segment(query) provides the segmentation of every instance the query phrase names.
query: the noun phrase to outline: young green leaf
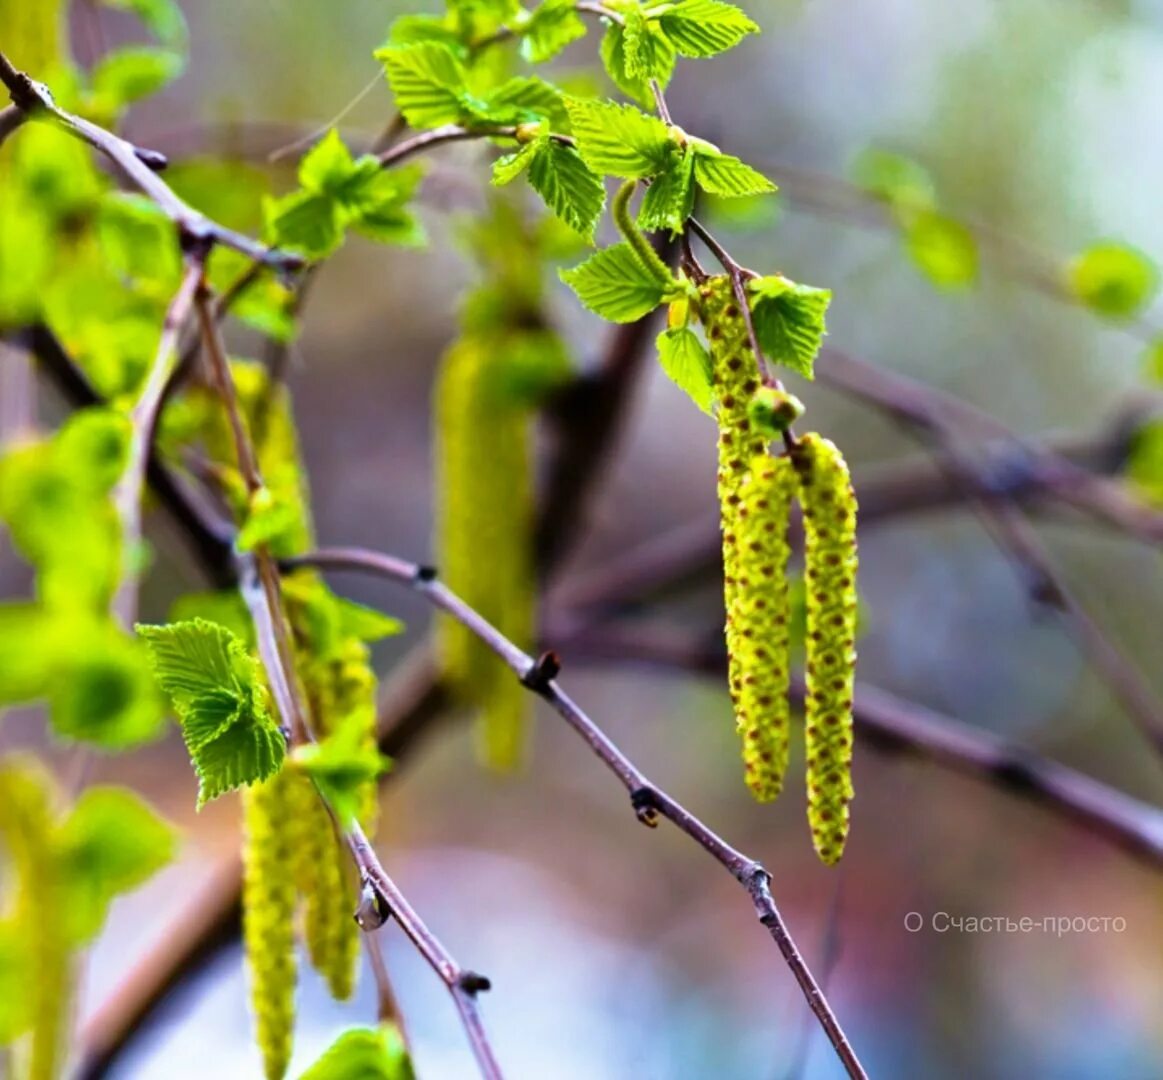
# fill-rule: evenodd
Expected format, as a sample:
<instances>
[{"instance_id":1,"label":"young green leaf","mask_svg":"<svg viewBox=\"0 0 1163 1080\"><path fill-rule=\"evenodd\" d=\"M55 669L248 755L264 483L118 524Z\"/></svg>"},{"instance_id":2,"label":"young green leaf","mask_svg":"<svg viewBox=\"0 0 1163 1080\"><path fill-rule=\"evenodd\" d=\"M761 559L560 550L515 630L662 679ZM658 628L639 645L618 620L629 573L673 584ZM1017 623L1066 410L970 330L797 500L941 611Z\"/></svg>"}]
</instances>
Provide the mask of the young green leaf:
<instances>
[{"instance_id":1,"label":"young green leaf","mask_svg":"<svg viewBox=\"0 0 1163 1080\"><path fill-rule=\"evenodd\" d=\"M158 683L170 697L200 782L198 806L230 790L264 780L279 770L287 748L282 731L272 717L258 665L237 638L223 627L197 618L192 622L136 628L149 647Z\"/></svg>"},{"instance_id":2,"label":"young green leaf","mask_svg":"<svg viewBox=\"0 0 1163 1080\"><path fill-rule=\"evenodd\" d=\"M1100 242L1089 247L1073 259L1067 270L1067 286L1070 292L1082 305L1099 314L1114 319L1130 319L1141 311L1155 296L1159 281L1158 269L1143 253L1127 245L1114 242Z\"/></svg>"},{"instance_id":3,"label":"young green leaf","mask_svg":"<svg viewBox=\"0 0 1163 1080\"><path fill-rule=\"evenodd\" d=\"M603 37L600 48L601 59L609 77L620 90L643 106L648 108L653 106L653 94L648 78L631 76L627 70L626 35L622 25L611 22ZM637 45L639 66L657 72L658 83L665 88L672 76L676 61L676 52L666 36L656 27L648 27L646 38L640 39ZM643 61L642 56L647 50L650 55Z\"/></svg>"},{"instance_id":4,"label":"young green leaf","mask_svg":"<svg viewBox=\"0 0 1163 1080\"><path fill-rule=\"evenodd\" d=\"M904 230L905 247L911 259L924 275L937 287L953 289L970 286L976 281L978 272L978 254L976 242L971 232L961 223L932 212L921 212L911 216Z\"/></svg>"},{"instance_id":5,"label":"young green leaf","mask_svg":"<svg viewBox=\"0 0 1163 1080\"><path fill-rule=\"evenodd\" d=\"M312 260L325 258L339 248L343 240L343 229L338 205L330 196L317 194L307 191L297 191L278 199L265 198L263 204L266 236L273 245L297 251Z\"/></svg>"},{"instance_id":6,"label":"young green leaf","mask_svg":"<svg viewBox=\"0 0 1163 1080\"><path fill-rule=\"evenodd\" d=\"M261 546L269 546L278 553L283 541L296 534L301 524L301 510L297 500L280 499L269 488L263 487L251 497L248 513L236 540L239 550L252 551Z\"/></svg>"},{"instance_id":7,"label":"young green leaf","mask_svg":"<svg viewBox=\"0 0 1163 1080\"><path fill-rule=\"evenodd\" d=\"M675 233L680 232L692 212L695 194L693 181L696 158L694 154L674 146L668 157L668 162L664 171L653 179L643 198L637 221L640 228L649 231L668 229Z\"/></svg>"},{"instance_id":8,"label":"young green leaf","mask_svg":"<svg viewBox=\"0 0 1163 1080\"><path fill-rule=\"evenodd\" d=\"M695 58L712 56L732 48L748 35L759 32L759 27L744 12L734 5L713 0L679 0L667 6L659 18L659 24L674 48L682 55Z\"/></svg>"},{"instance_id":9,"label":"young green leaf","mask_svg":"<svg viewBox=\"0 0 1163 1080\"><path fill-rule=\"evenodd\" d=\"M892 207L903 210L918 210L931 209L936 206L935 184L929 172L919 163L908 157L869 146L859 154L852 166L853 181L868 193Z\"/></svg>"},{"instance_id":10,"label":"young green leaf","mask_svg":"<svg viewBox=\"0 0 1163 1080\"><path fill-rule=\"evenodd\" d=\"M702 411L711 414L713 397L712 364L709 354L694 331L686 327L676 327L662 331L657 340L660 363L664 371L673 382L683 390Z\"/></svg>"},{"instance_id":11,"label":"young green leaf","mask_svg":"<svg viewBox=\"0 0 1163 1080\"><path fill-rule=\"evenodd\" d=\"M666 125L661 121L631 106L579 98L567 98L566 103L578 149L588 165L598 174L633 179L651 177L665 170L672 141Z\"/></svg>"},{"instance_id":12,"label":"young green leaf","mask_svg":"<svg viewBox=\"0 0 1163 1080\"><path fill-rule=\"evenodd\" d=\"M593 173L575 149L547 136L537 142L537 149L528 166L528 180L533 189L540 194L554 214L591 243L605 204L605 188L600 178Z\"/></svg>"},{"instance_id":13,"label":"young green leaf","mask_svg":"<svg viewBox=\"0 0 1163 1080\"><path fill-rule=\"evenodd\" d=\"M117 895L135 889L172 860L175 847L175 835L172 827L157 817L149 806L127 789L111 787L94 787L85 791L64 823L59 836L60 851L73 902L68 907L66 934L76 944L92 940L103 925L109 905Z\"/></svg>"},{"instance_id":14,"label":"young green leaf","mask_svg":"<svg viewBox=\"0 0 1163 1080\"><path fill-rule=\"evenodd\" d=\"M552 59L571 43L585 36L587 31L585 24L575 9L574 0L544 0L532 13L522 28L521 54L529 63L541 63Z\"/></svg>"},{"instance_id":15,"label":"young green leaf","mask_svg":"<svg viewBox=\"0 0 1163 1080\"><path fill-rule=\"evenodd\" d=\"M529 167L540 148L540 140L525 144L513 153L503 155L494 162L492 172L492 183L497 186L503 186L510 183L519 176Z\"/></svg>"},{"instance_id":16,"label":"young green leaf","mask_svg":"<svg viewBox=\"0 0 1163 1080\"><path fill-rule=\"evenodd\" d=\"M293 753L292 762L311 778L344 827L349 825L364 804L367 787L392 766L391 762L367 741L361 724L343 724L332 734L317 743L300 746Z\"/></svg>"},{"instance_id":17,"label":"young green leaf","mask_svg":"<svg viewBox=\"0 0 1163 1080\"><path fill-rule=\"evenodd\" d=\"M303 1073L299 1080L416 1080L406 1046L397 1027L389 1022L377 1029L352 1029L343 1033L314 1064Z\"/></svg>"},{"instance_id":18,"label":"young green leaf","mask_svg":"<svg viewBox=\"0 0 1163 1080\"><path fill-rule=\"evenodd\" d=\"M187 27L180 7L176 0L100 0L106 7L134 13L157 39L170 47L184 50L187 43Z\"/></svg>"},{"instance_id":19,"label":"young green leaf","mask_svg":"<svg viewBox=\"0 0 1163 1080\"><path fill-rule=\"evenodd\" d=\"M603 318L616 323L631 323L652 311L666 298L667 290L643 263L628 242L621 242L596 253L576 268L559 272L561 279L572 288L586 307Z\"/></svg>"},{"instance_id":20,"label":"young green leaf","mask_svg":"<svg viewBox=\"0 0 1163 1080\"><path fill-rule=\"evenodd\" d=\"M795 283L778 275L751 281L749 288L754 298L752 302L753 318L759 345L774 361L792 369L809 379L813 378L814 362L826 332L825 315L831 299L831 291Z\"/></svg>"},{"instance_id":21,"label":"young green leaf","mask_svg":"<svg viewBox=\"0 0 1163 1080\"><path fill-rule=\"evenodd\" d=\"M740 197L773 192L777 189L771 181L736 157L714 151L706 151L696 144L694 166L695 178L701 188L710 194L726 197Z\"/></svg>"},{"instance_id":22,"label":"young green leaf","mask_svg":"<svg viewBox=\"0 0 1163 1080\"><path fill-rule=\"evenodd\" d=\"M465 110L465 72L459 61L450 50L438 44L426 43L404 47L390 46L378 50L374 55L382 62L398 108L412 127L419 129L431 128L459 121Z\"/></svg>"},{"instance_id":23,"label":"young green leaf","mask_svg":"<svg viewBox=\"0 0 1163 1080\"><path fill-rule=\"evenodd\" d=\"M381 172L378 161L369 154L356 162L336 130L332 128L308 153L301 162L298 171L299 182L306 191L344 201L354 196Z\"/></svg>"},{"instance_id":24,"label":"young green leaf","mask_svg":"<svg viewBox=\"0 0 1163 1080\"><path fill-rule=\"evenodd\" d=\"M157 92L180 75L185 67L183 57L172 50L148 46L128 46L116 50L103 57L93 69L92 78L93 100L90 107L101 113L117 114L122 108Z\"/></svg>"},{"instance_id":25,"label":"young green leaf","mask_svg":"<svg viewBox=\"0 0 1163 1080\"><path fill-rule=\"evenodd\" d=\"M511 78L484 96L481 104L473 109L474 117L483 122L502 125L546 121L552 130L560 134L568 132L569 118L562 92L542 79L532 76Z\"/></svg>"}]
</instances>

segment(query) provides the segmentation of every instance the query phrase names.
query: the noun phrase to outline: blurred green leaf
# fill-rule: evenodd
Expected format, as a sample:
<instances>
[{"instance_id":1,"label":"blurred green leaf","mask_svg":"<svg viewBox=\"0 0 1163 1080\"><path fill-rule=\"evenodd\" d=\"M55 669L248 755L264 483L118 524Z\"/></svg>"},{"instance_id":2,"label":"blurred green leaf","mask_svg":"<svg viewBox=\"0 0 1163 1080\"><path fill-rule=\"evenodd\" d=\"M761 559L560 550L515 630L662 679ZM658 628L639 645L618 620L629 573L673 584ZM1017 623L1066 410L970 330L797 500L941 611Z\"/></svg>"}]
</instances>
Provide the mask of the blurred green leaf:
<instances>
[{"instance_id":1,"label":"blurred green leaf","mask_svg":"<svg viewBox=\"0 0 1163 1080\"><path fill-rule=\"evenodd\" d=\"M150 807L131 791L114 787L92 787L82 794L59 832L59 847L70 894L66 924L62 929L72 943L83 944L93 939L105 921L110 903L118 895L135 889L173 859L176 839L172 827L157 817Z\"/></svg>"},{"instance_id":2,"label":"blurred green leaf","mask_svg":"<svg viewBox=\"0 0 1163 1080\"><path fill-rule=\"evenodd\" d=\"M0 1046L10 1043L32 1026L34 998L27 990L33 984L37 974L26 930L16 918L0 919Z\"/></svg>"},{"instance_id":3,"label":"blurred green leaf","mask_svg":"<svg viewBox=\"0 0 1163 1080\"><path fill-rule=\"evenodd\" d=\"M1070 293L1081 304L1098 314L1114 319L1129 319L1136 315L1151 302L1157 291L1159 278L1156 266L1144 254L1128 245L1112 242L1102 242L1090 246L1073 259L1067 269L1067 286Z\"/></svg>"},{"instance_id":4,"label":"blurred green leaf","mask_svg":"<svg viewBox=\"0 0 1163 1080\"><path fill-rule=\"evenodd\" d=\"M894 207L915 210L933 209L936 204L935 186L929 172L915 160L892 152L870 147L861 152L854 162L851 172L855 184L870 194Z\"/></svg>"},{"instance_id":5,"label":"blurred green leaf","mask_svg":"<svg viewBox=\"0 0 1163 1080\"><path fill-rule=\"evenodd\" d=\"M339 208L331 197L306 191L297 191L278 199L268 198L264 200L265 233L272 244L299 252L311 260L322 259L334 253L342 243L343 231Z\"/></svg>"},{"instance_id":6,"label":"blurred green leaf","mask_svg":"<svg viewBox=\"0 0 1163 1080\"><path fill-rule=\"evenodd\" d=\"M152 95L180 76L184 69L183 56L169 49L146 46L125 46L103 56L94 68L91 76L93 98L90 107L103 114L115 115L126 106Z\"/></svg>"},{"instance_id":7,"label":"blurred green leaf","mask_svg":"<svg viewBox=\"0 0 1163 1080\"><path fill-rule=\"evenodd\" d=\"M162 42L173 47L184 49L186 44L187 32L184 16L176 0L98 0L108 7L134 13L153 34Z\"/></svg>"},{"instance_id":8,"label":"blurred green leaf","mask_svg":"<svg viewBox=\"0 0 1163 1080\"><path fill-rule=\"evenodd\" d=\"M368 786L391 767L391 762L379 752L373 743L369 743L364 725L360 723L341 723L336 731L317 743L299 746L293 752L292 759L295 765L309 776L333 810L344 828L348 827L363 806Z\"/></svg>"},{"instance_id":9,"label":"blurred green leaf","mask_svg":"<svg viewBox=\"0 0 1163 1080\"><path fill-rule=\"evenodd\" d=\"M976 283L978 273L978 251L976 241L970 230L960 223L936 213L922 212L912 217L904 229L904 244L908 255L921 272L937 287L951 289L967 287Z\"/></svg>"},{"instance_id":10,"label":"blurred green leaf","mask_svg":"<svg viewBox=\"0 0 1163 1080\"><path fill-rule=\"evenodd\" d=\"M300 1080L416 1080L405 1043L395 1024L387 1023L377 1029L354 1029L344 1032L315 1063L302 1074Z\"/></svg>"}]
</instances>

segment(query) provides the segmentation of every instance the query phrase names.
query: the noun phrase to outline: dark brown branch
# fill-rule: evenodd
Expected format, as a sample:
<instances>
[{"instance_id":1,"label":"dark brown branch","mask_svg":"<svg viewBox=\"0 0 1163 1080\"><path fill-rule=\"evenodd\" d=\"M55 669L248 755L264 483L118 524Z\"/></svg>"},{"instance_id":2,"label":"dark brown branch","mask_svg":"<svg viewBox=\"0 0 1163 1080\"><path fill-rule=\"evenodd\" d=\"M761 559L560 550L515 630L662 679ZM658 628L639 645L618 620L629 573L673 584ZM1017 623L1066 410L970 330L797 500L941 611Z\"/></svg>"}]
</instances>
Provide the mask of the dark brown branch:
<instances>
[{"instance_id":1,"label":"dark brown branch","mask_svg":"<svg viewBox=\"0 0 1163 1080\"><path fill-rule=\"evenodd\" d=\"M384 150L377 155L381 166L386 168L424 152L436 146L458 141L462 141L493 137L515 137L517 129L513 126L506 126L482 128L468 128L460 125L450 124L419 133Z\"/></svg>"},{"instance_id":2,"label":"dark brown branch","mask_svg":"<svg viewBox=\"0 0 1163 1080\"><path fill-rule=\"evenodd\" d=\"M1163 810L1140 801L1068 767L1052 762L1014 743L865 684L858 684L854 701L856 732L881 751L919 756L1032 801L1080 825L1154 867L1163 868ZM637 621L632 624L614 622L577 631L550 629L548 640L584 661L637 662L720 678L726 672L726 654L717 629L702 638ZM804 689L802 678L792 678L792 699L802 704Z\"/></svg>"},{"instance_id":3,"label":"dark brown branch","mask_svg":"<svg viewBox=\"0 0 1163 1080\"><path fill-rule=\"evenodd\" d=\"M351 548L330 548L288 561L288 566L309 565L321 569L370 573L412 588L468 628L512 669L523 685L546 701L576 732L626 789L639 820L653 827L660 815L673 823L717 861L747 890L761 923L767 928L850 1078L867 1076L832 1010L793 941L770 893L770 875L761 864L734 849L685 807L648 779L556 682L559 664L551 652L534 661L439 581L432 570L387 555Z\"/></svg>"},{"instance_id":4,"label":"dark brown branch","mask_svg":"<svg viewBox=\"0 0 1163 1080\"><path fill-rule=\"evenodd\" d=\"M81 117L69 113L56 105L49 90L24 73L15 69L4 54L0 52L0 80L9 91L14 107L30 119L48 119L108 157L134 185L174 221L186 242L220 243L282 272L299 270L305 264L301 256L268 248L252 239L214 222L182 201L157 174L168 163L162 154L135 145Z\"/></svg>"}]
</instances>

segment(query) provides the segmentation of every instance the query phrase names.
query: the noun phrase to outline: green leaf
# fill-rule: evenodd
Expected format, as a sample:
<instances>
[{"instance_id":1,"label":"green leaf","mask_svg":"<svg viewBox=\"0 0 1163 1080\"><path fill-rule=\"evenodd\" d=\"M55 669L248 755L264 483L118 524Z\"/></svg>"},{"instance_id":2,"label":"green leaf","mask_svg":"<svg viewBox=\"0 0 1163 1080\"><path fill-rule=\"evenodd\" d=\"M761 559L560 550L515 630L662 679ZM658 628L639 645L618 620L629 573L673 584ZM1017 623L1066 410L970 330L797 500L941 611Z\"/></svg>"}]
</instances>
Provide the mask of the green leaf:
<instances>
[{"instance_id":1,"label":"green leaf","mask_svg":"<svg viewBox=\"0 0 1163 1080\"><path fill-rule=\"evenodd\" d=\"M678 234L692 213L695 193L693 181L696 159L693 153L680 151L676 145L669 156L667 168L652 181L643 198L637 221L640 228L649 231L656 231L666 228Z\"/></svg>"},{"instance_id":2,"label":"green leaf","mask_svg":"<svg viewBox=\"0 0 1163 1080\"><path fill-rule=\"evenodd\" d=\"M405 625L402 620L356 602L340 597L333 597L338 621L337 628L338 635L342 638L354 638L367 643L398 635L404 631Z\"/></svg>"},{"instance_id":3,"label":"green leaf","mask_svg":"<svg viewBox=\"0 0 1163 1080\"><path fill-rule=\"evenodd\" d=\"M531 63L541 63L552 59L571 43L585 36L587 31L585 23L575 10L574 0L545 0L533 12L522 28L521 52L524 59Z\"/></svg>"},{"instance_id":4,"label":"green leaf","mask_svg":"<svg viewBox=\"0 0 1163 1080\"><path fill-rule=\"evenodd\" d=\"M739 7L716 0L679 0L669 6L659 18L660 25L673 46L682 55L695 58L712 56L732 48L748 35L759 32L759 27Z\"/></svg>"},{"instance_id":5,"label":"green leaf","mask_svg":"<svg viewBox=\"0 0 1163 1080\"><path fill-rule=\"evenodd\" d=\"M463 67L451 51L439 44L427 43L404 47L390 46L378 50L375 55L382 62L398 108L413 128L424 129L457 122L465 110L465 75Z\"/></svg>"},{"instance_id":6,"label":"green leaf","mask_svg":"<svg viewBox=\"0 0 1163 1080\"><path fill-rule=\"evenodd\" d=\"M150 31L164 44L185 50L187 40L187 30L184 16L176 0L100 0L105 6L115 9L134 13Z\"/></svg>"},{"instance_id":7,"label":"green leaf","mask_svg":"<svg viewBox=\"0 0 1163 1080\"><path fill-rule=\"evenodd\" d=\"M514 152L500 157L494 162L492 172L492 183L497 186L503 186L510 183L519 176L529 167L540 148L539 140L524 145Z\"/></svg>"},{"instance_id":8,"label":"green leaf","mask_svg":"<svg viewBox=\"0 0 1163 1080\"><path fill-rule=\"evenodd\" d=\"M1131 319L1148 305L1155 296L1159 281L1157 268L1143 253L1127 245L1114 242L1100 242L1087 248L1072 260L1067 269L1067 288L1078 302L1098 314L1114 319Z\"/></svg>"},{"instance_id":9,"label":"green leaf","mask_svg":"<svg viewBox=\"0 0 1163 1080\"><path fill-rule=\"evenodd\" d=\"M657 344L661 366L670 379L703 411L710 414L713 398L712 365L708 352L694 331L684 326L665 330L658 337Z\"/></svg>"},{"instance_id":10,"label":"green leaf","mask_svg":"<svg viewBox=\"0 0 1163 1080\"><path fill-rule=\"evenodd\" d=\"M332 197L299 190L279 199L265 198L263 205L266 235L272 244L297 251L314 260L325 258L338 249L343 239L343 231L339 208Z\"/></svg>"},{"instance_id":11,"label":"green leaf","mask_svg":"<svg viewBox=\"0 0 1163 1080\"><path fill-rule=\"evenodd\" d=\"M358 197L359 192L382 172L378 160L368 154L356 162L336 130L332 128L306 155L299 166L298 175L300 183L305 190L318 195L326 195L343 203Z\"/></svg>"},{"instance_id":12,"label":"green leaf","mask_svg":"<svg viewBox=\"0 0 1163 1080\"><path fill-rule=\"evenodd\" d=\"M656 21L647 19L642 9L638 7L628 7L623 12L623 24L621 28L623 69L625 80L637 84L657 80L664 89L673 72L675 61L675 51L670 41L661 31Z\"/></svg>"},{"instance_id":13,"label":"green leaf","mask_svg":"<svg viewBox=\"0 0 1163 1080\"><path fill-rule=\"evenodd\" d=\"M397 1027L389 1022L377 1029L352 1029L343 1033L314 1064L303 1073L299 1080L416 1080L404 1040Z\"/></svg>"},{"instance_id":14,"label":"green leaf","mask_svg":"<svg viewBox=\"0 0 1163 1080\"><path fill-rule=\"evenodd\" d=\"M600 55L607 73L616 86L624 93L645 107L653 107L653 94L648 79L630 76L627 69L625 32L621 26L611 23L607 28L600 45ZM651 29L647 40L638 42L639 57L646 48L652 53L648 61L639 60L639 64L659 72L658 80L663 89L668 84L673 72L676 59L675 51L661 30Z\"/></svg>"},{"instance_id":15,"label":"green leaf","mask_svg":"<svg viewBox=\"0 0 1163 1080\"><path fill-rule=\"evenodd\" d=\"M665 299L665 289L641 261L628 242L622 242L596 253L576 268L559 272L561 279L572 288L586 307L603 318L616 323L633 322L654 310Z\"/></svg>"},{"instance_id":16,"label":"green leaf","mask_svg":"<svg viewBox=\"0 0 1163 1080\"><path fill-rule=\"evenodd\" d=\"M545 120L557 134L568 132L569 118L562 92L558 89L540 78L530 76L510 79L486 95L482 103L483 107L474 111L481 121L496 124L517 124Z\"/></svg>"},{"instance_id":17,"label":"green leaf","mask_svg":"<svg viewBox=\"0 0 1163 1080\"><path fill-rule=\"evenodd\" d=\"M547 136L537 141L537 149L528 165L528 180L533 189L540 194L554 214L586 239L592 242L597 224L604 208L606 193L601 179L593 173L575 149Z\"/></svg>"},{"instance_id":18,"label":"green leaf","mask_svg":"<svg viewBox=\"0 0 1163 1080\"><path fill-rule=\"evenodd\" d=\"M270 713L267 695L258 664L237 638L224 627L199 619L159 627L139 625L136 630L150 648L157 682L170 697L200 783L198 807L232 789L264 780L279 770L287 750L284 735Z\"/></svg>"},{"instance_id":19,"label":"green leaf","mask_svg":"<svg viewBox=\"0 0 1163 1080\"><path fill-rule=\"evenodd\" d=\"M157 817L149 806L129 790L113 787L92 787L83 793L60 830L59 841L64 872L69 885L70 897L65 933L73 943L82 944L96 936L105 920L110 903L117 895L135 889L173 859L175 847L175 835L172 827Z\"/></svg>"},{"instance_id":20,"label":"green leaf","mask_svg":"<svg viewBox=\"0 0 1163 1080\"><path fill-rule=\"evenodd\" d=\"M592 170L599 174L638 179L654 176L665 170L672 141L666 125L655 117L649 116L632 106L577 98L567 98L566 103L579 151Z\"/></svg>"},{"instance_id":21,"label":"green leaf","mask_svg":"<svg viewBox=\"0 0 1163 1080\"><path fill-rule=\"evenodd\" d=\"M458 55L465 51L460 31L444 16L417 14L405 14L397 17L390 24L386 46L408 46L420 44L434 44L442 46Z\"/></svg>"},{"instance_id":22,"label":"green leaf","mask_svg":"<svg viewBox=\"0 0 1163 1080\"><path fill-rule=\"evenodd\" d=\"M310 777L335 813L343 827L349 826L365 802L367 788L392 765L367 738L364 725L360 723L342 723L334 733L318 743L297 747L292 756L293 763Z\"/></svg>"},{"instance_id":23,"label":"green leaf","mask_svg":"<svg viewBox=\"0 0 1163 1080\"><path fill-rule=\"evenodd\" d=\"M67 642L66 637L58 632L61 623L38 604L30 603L0 603L0 705L25 703L45 695L52 683Z\"/></svg>"},{"instance_id":24,"label":"green leaf","mask_svg":"<svg viewBox=\"0 0 1163 1080\"><path fill-rule=\"evenodd\" d=\"M181 277L182 265L177 232L172 222L154 203L143 196L131 194L109 194L101 201L97 221L97 234L102 253L109 267L117 273L146 288L152 287L159 300L170 297Z\"/></svg>"},{"instance_id":25,"label":"green leaf","mask_svg":"<svg viewBox=\"0 0 1163 1080\"><path fill-rule=\"evenodd\" d=\"M244 551L252 551L261 546L268 546L278 551L290 537L297 535L301 522L301 508L298 500L279 499L269 488L262 487L251 498L247 516L236 539L237 548Z\"/></svg>"},{"instance_id":26,"label":"green leaf","mask_svg":"<svg viewBox=\"0 0 1163 1080\"><path fill-rule=\"evenodd\" d=\"M697 147L695 151L694 174L699 186L708 193L722 197L740 197L773 192L777 189L774 184L760 173L733 156L719 153L713 149L710 153Z\"/></svg>"},{"instance_id":27,"label":"green leaf","mask_svg":"<svg viewBox=\"0 0 1163 1080\"><path fill-rule=\"evenodd\" d=\"M936 204L935 186L931 176L925 168L913 159L887 151L871 147L861 152L854 162L851 170L854 183L875 197L895 208L911 210L933 209Z\"/></svg>"},{"instance_id":28,"label":"green leaf","mask_svg":"<svg viewBox=\"0 0 1163 1080\"><path fill-rule=\"evenodd\" d=\"M951 219L932 212L922 212L913 216L904 229L905 248L912 260L925 276L936 286L950 289L970 286L976 281L978 272L978 252L974 236L965 226Z\"/></svg>"},{"instance_id":29,"label":"green leaf","mask_svg":"<svg viewBox=\"0 0 1163 1080\"><path fill-rule=\"evenodd\" d=\"M377 242L419 247L425 240L423 228L408 207L424 174L423 166L417 164L386 170L378 169L374 176L366 177L358 187L350 186L345 196L351 225L357 232Z\"/></svg>"},{"instance_id":30,"label":"green leaf","mask_svg":"<svg viewBox=\"0 0 1163 1080\"><path fill-rule=\"evenodd\" d=\"M748 284L753 295L752 308L754 324L760 348L774 361L788 367L809 379L813 378L814 362L826 332L825 317L831 298L831 291L799 284L778 275L756 279Z\"/></svg>"},{"instance_id":31,"label":"green leaf","mask_svg":"<svg viewBox=\"0 0 1163 1080\"><path fill-rule=\"evenodd\" d=\"M110 622L90 624L78 623L59 632L68 633L73 651L62 659L56 678L48 690L51 723L55 732L62 737L89 742L108 749L122 749L152 740L161 734L165 719L162 703L157 694L147 658L139 644Z\"/></svg>"},{"instance_id":32,"label":"green leaf","mask_svg":"<svg viewBox=\"0 0 1163 1080\"><path fill-rule=\"evenodd\" d=\"M127 46L105 55L95 67L92 74L92 88L95 100L94 107L101 111L115 114L124 107L157 92L181 75L185 67L183 57L169 49L144 46Z\"/></svg>"}]
</instances>

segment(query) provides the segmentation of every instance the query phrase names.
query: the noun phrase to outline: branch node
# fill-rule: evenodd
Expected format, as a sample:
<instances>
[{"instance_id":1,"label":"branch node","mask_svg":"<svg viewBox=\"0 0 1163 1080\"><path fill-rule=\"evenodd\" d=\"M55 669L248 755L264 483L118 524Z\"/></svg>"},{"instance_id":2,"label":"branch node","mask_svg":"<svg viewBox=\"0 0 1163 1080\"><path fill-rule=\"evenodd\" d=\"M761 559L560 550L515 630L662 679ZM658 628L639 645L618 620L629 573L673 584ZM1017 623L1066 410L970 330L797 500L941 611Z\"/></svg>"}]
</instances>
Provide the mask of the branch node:
<instances>
[{"instance_id":1,"label":"branch node","mask_svg":"<svg viewBox=\"0 0 1163 1080\"><path fill-rule=\"evenodd\" d=\"M414 580L418 583L425 584L429 584L437 580L438 572L434 566L428 565L417 565L414 575Z\"/></svg>"},{"instance_id":2,"label":"branch node","mask_svg":"<svg viewBox=\"0 0 1163 1080\"><path fill-rule=\"evenodd\" d=\"M488 977L472 971L465 971L459 975L456 984L459 989L471 996L491 989L491 982Z\"/></svg>"},{"instance_id":3,"label":"branch node","mask_svg":"<svg viewBox=\"0 0 1163 1080\"><path fill-rule=\"evenodd\" d=\"M359 901L353 917L363 932L372 932L382 927L391 918L391 910L385 898L370 878L365 875L362 882Z\"/></svg>"},{"instance_id":4,"label":"branch node","mask_svg":"<svg viewBox=\"0 0 1163 1080\"><path fill-rule=\"evenodd\" d=\"M549 691L552 680L556 678L561 670L561 661L554 651L546 651L535 661L521 679L522 684L531 690L543 695Z\"/></svg>"},{"instance_id":5,"label":"branch node","mask_svg":"<svg viewBox=\"0 0 1163 1080\"><path fill-rule=\"evenodd\" d=\"M630 797L631 804L640 823L650 828L657 828L659 821L659 814L655 790L649 787L640 787L631 792Z\"/></svg>"}]
</instances>

